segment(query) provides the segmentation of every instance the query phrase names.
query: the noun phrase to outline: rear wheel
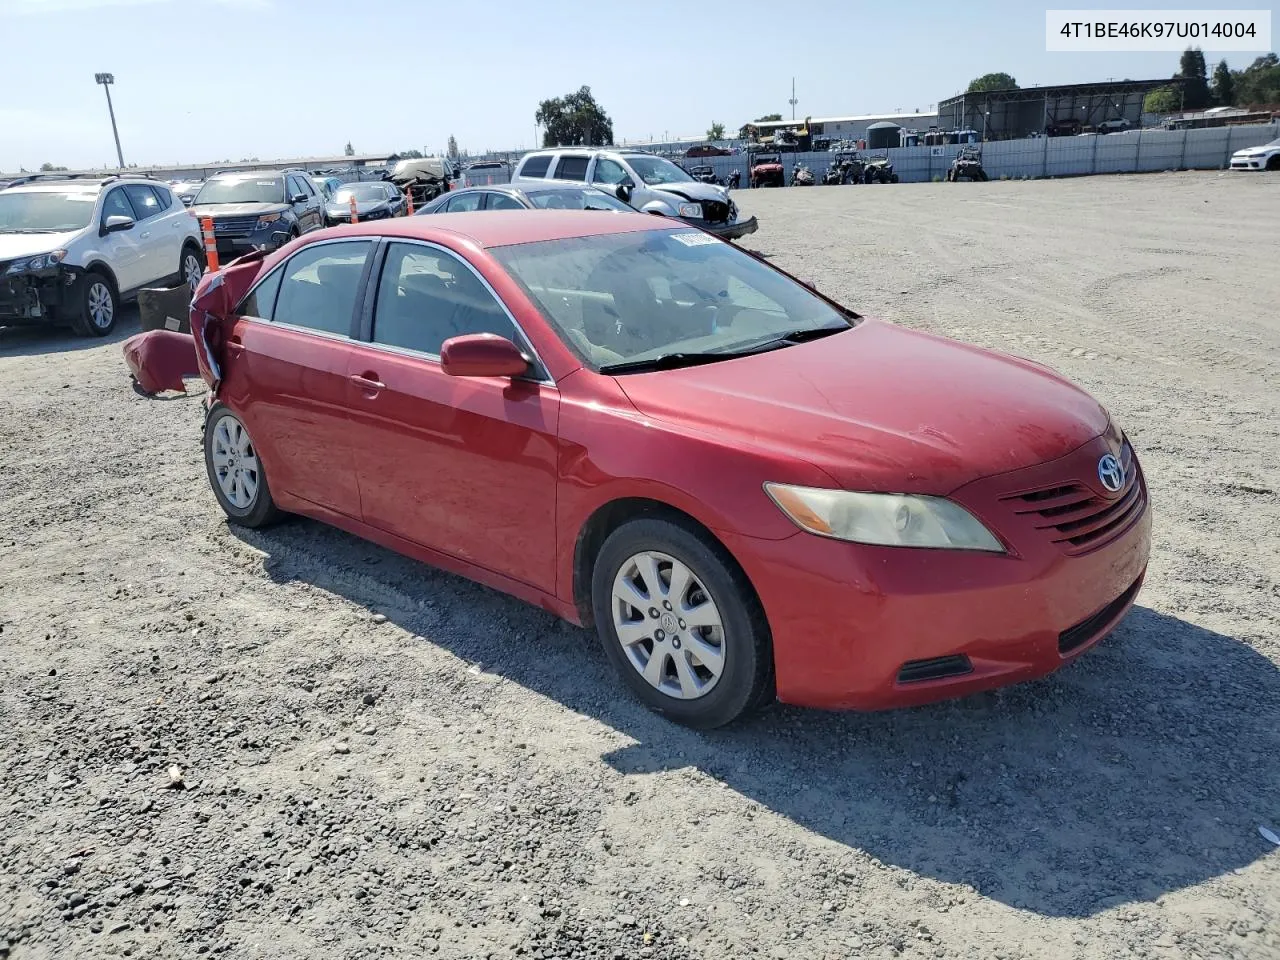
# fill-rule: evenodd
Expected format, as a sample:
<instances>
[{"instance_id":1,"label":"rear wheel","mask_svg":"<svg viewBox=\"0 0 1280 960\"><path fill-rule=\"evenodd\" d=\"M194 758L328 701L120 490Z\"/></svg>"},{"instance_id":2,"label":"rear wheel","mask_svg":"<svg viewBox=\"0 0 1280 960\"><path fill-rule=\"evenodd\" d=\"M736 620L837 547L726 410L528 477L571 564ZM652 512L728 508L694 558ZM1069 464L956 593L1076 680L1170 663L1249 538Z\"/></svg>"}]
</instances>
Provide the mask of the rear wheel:
<instances>
[{"instance_id":1,"label":"rear wheel","mask_svg":"<svg viewBox=\"0 0 1280 960\"><path fill-rule=\"evenodd\" d=\"M112 282L106 275L96 272L89 272L82 277L71 322L74 332L84 336L106 337L114 328L118 312L118 295Z\"/></svg>"},{"instance_id":2,"label":"rear wheel","mask_svg":"<svg viewBox=\"0 0 1280 960\"><path fill-rule=\"evenodd\" d=\"M606 539L595 562L592 583L593 608L599 636L608 657L626 685L650 708L688 726L706 729L723 726L773 698L773 668L770 632L760 604L744 575L716 542L689 526L667 519L643 518L624 523Z\"/></svg>"},{"instance_id":3,"label":"rear wheel","mask_svg":"<svg viewBox=\"0 0 1280 960\"><path fill-rule=\"evenodd\" d=\"M272 498L265 473L247 429L230 409L219 403L213 406L206 421L204 445L207 470L212 489L219 504L232 523L251 528L266 526L278 520L281 515Z\"/></svg>"},{"instance_id":4,"label":"rear wheel","mask_svg":"<svg viewBox=\"0 0 1280 960\"><path fill-rule=\"evenodd\" d=\"M193 245L188 245L183 248L179 272L182 282L194 291L203 275L205 264L204 258L199 249Z\"/></svg>"}]
</instances>

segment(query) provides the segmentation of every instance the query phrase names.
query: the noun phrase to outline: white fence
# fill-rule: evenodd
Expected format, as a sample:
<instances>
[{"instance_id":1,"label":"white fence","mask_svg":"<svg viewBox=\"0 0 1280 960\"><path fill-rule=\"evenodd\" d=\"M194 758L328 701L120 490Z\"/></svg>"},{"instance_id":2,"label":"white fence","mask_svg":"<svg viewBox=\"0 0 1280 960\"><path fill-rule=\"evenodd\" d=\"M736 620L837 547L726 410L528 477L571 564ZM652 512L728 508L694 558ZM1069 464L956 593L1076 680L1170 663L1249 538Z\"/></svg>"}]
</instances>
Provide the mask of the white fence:
<instances>
[{"instance_id":1,"label":"white fence","mask_svg":"<svg viewBox=\"0 0 1280 960\"><path fill-rule=\"evenodd\" d=\"M1033 178L1193 169L1222 169L1228 166L1232 152L1280 138L1280 124L1177 130L1152 129L1115 134L997 141L981 144L983 166L990 178ZM940 147L923 146L864 152L888 154L902 182L926 182L943 177L962 145L948 145ZM749 181L747 156L686 159L685 167L711 165L721 179L738 170L744 189ZM781 154L788 183L794 164L804 162L820 181L836 154L810 152Z\"/></svg>"}]
</instances>

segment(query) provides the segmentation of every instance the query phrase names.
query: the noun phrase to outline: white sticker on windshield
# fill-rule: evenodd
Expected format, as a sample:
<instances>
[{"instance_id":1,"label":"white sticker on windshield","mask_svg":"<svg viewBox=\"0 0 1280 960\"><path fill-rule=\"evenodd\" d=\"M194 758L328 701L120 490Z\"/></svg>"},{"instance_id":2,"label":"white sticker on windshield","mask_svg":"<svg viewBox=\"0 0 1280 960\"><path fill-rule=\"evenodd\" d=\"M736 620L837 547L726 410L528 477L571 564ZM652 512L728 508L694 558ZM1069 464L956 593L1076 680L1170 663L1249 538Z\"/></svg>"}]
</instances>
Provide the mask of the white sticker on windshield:
<instances>
[{"instance_id":1,"label":"white sticker on windshield","mask_svg":"<svg viewBox=\"0 0 1280 960\"><path fill-rule=\"evenodd\" d=\"M673 239L677 240L687 246L691 247L701 245L714 244L718 242L717 238L709 234L698 232L689 233L672 234Z\"/></svg>"}]
</instances>

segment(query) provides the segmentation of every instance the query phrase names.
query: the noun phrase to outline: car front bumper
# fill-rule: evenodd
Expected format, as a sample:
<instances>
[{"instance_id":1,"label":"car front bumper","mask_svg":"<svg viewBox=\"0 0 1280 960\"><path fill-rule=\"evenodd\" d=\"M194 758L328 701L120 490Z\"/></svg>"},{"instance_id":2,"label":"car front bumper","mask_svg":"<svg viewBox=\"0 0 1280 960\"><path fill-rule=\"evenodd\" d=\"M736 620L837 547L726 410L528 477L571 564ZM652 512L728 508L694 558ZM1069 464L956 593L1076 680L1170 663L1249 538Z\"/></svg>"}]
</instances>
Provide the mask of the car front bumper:
<instances>
[{"instance_id":1,"label":"car front bumper","mask_svg":"<svg viewBox=\"0 0 1280 960\"><path fill-rule=\"evenodd\" d=\"M8 276L0 274L0 325L20 325L65 322L75 307L75 289L84 272L81 268L60 263L51 269Z\"/></svg>"},{"instance_id":2,"label":"car front bumper","mask_svg":"<svg viewBox=\"0 0 1280 960\"><path fill-rule=\"evenodd\" d=\"M287 226L284 230L265 228L251 234L238 236L215 235L219 257L224 263L249 253L260 247L270 250L276 250L289 241L290 235Z\"/></svg>"},{"instance_id":3,"label":"car front bumper","mask_svg":"<svg viewBox=\"0 0 1280 960\"><path fill-rule=\"evenodd\" d=\"M709 224L705 221L691 220L684 221L705 230L725 240L735 240L747 235L755 233L758 229L757 217L752 216L747 218L728 223Z\"/></svg>"},{"instance_id":4,"label":"car front bumper","mask_svg":"<svg viewBox=\"0 0 1280 960\"><path fill-rule=\"evenodd\" d=\"M723 541L755 586L772 632L778 698L785 702L817 708L874 710L924 704L1042 677L1066 665L1105 637L1128 612L1144 580L1150 549L1151 515L1141 474L1142 512L1103 546L1071 556L1037 530L1005 554L865 546L799 533L780 541L760 540L722 532ZM976 508L957 491L955 497L980 515L992 515Z\"/></svg>"},{"instance_id":5,"label":"car front bumper","mask_svg":"<svg viewBox=\"0 0 1280 960\"><path fill-rule=\"evenodd\" d=\"M1264 168L1265 162L1265 158L1249 157L1233 157L1230 164L1230 168L1234 170L1260 170Z\"/></svg>"}]
</instances>

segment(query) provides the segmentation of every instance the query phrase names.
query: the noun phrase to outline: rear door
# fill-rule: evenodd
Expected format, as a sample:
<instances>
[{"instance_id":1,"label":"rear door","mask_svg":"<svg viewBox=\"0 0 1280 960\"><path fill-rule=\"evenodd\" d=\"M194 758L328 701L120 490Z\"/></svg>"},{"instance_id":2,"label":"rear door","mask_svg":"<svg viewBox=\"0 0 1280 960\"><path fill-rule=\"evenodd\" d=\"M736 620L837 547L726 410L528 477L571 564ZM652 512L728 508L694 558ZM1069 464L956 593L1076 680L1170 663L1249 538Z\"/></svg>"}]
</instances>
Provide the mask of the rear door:
<instances>
[{"instance_id":1,"label":"rear door","mask_svg":"<svg viewBox=\"0 0 1280 960\"><path fill-rule=\"evenodd\" d=\"M241 316L228 338L226 382L222 388L223 397L241 414L263 458L272 488L351 518L359 519L360 507L352 447L348 373L354 319L362 297L374 240L329 240L306 245L255 287L240 308Z\"/></svg>"}]
</instances>

